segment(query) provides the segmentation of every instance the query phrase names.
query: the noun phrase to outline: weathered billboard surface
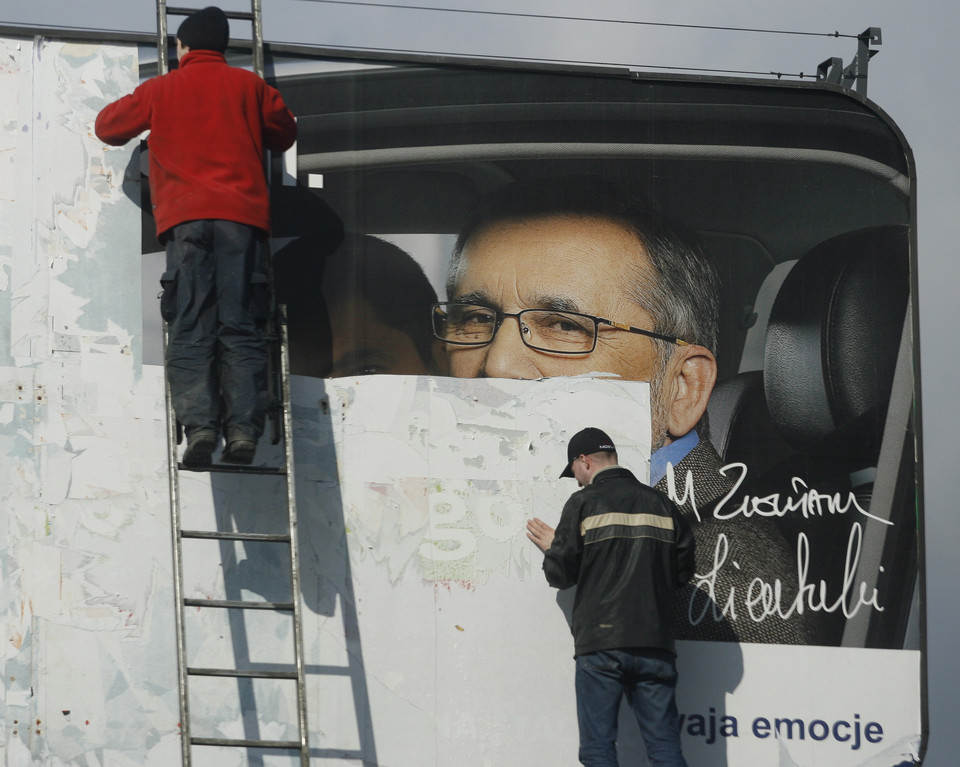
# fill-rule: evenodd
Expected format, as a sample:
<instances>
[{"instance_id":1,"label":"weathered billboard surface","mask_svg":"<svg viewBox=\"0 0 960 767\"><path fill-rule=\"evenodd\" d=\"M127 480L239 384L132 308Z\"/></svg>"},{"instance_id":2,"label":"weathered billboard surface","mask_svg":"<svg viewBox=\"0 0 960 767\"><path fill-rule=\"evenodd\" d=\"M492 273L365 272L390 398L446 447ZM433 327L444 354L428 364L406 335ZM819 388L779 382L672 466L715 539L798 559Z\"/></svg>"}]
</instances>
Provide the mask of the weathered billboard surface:
<instances>
[{"instance_id":1,"label":"weathered billboard surface","mask_svg":"<svg viewBox=\"0 0 960 767\"><path fill-rule=\"evenodd\" d=\"M698 575L676 604L685 751L695 764L900 765L918 753L922 728L914 353L912 164L902 139L874 108L853 96L817 87L639 77L625 72L575 73L289 59L276 59L271 70L301 126L293 175L275 165L274 270L290 318L312 743L316 763L449 764L569 763L577 753L571 641L564 616L572 596L548 589L522 523L534 514L554 524L574 483L557 480L568 436L587 424L603 427L624 447L622 462L672 495L696 524ZM3 611L17 638L6 649L8 718L38 724L4 736L23 763L43 752L73 764L97 749L141 765L176 759L176 703L157 294L162 264L136 148L106 149L90 133L96 110L137 84L137 48L6 40L4 146L12 166L3 208L4 308L8 456L34 456L35 473L9 471ZM211 524L269 530L279 490L248 478L223 476L186 483L187 506ZM188 572L188 592L214 597L238 589L272 598L283 569L254 544L207 552ZM278 692L232 687L195 692L207 726L228 734L283 734L290 701ZM261 647L258 662L284 663L288 635L264 619L227 622L202 610L191 627L190 649L208 664ZM68 641L100 686L85 697L83 680L54 674ZM624 722L622 756L640 759L635 727ZM116 728L148 735L114 744Z\"/></svg>"}]
</instances>

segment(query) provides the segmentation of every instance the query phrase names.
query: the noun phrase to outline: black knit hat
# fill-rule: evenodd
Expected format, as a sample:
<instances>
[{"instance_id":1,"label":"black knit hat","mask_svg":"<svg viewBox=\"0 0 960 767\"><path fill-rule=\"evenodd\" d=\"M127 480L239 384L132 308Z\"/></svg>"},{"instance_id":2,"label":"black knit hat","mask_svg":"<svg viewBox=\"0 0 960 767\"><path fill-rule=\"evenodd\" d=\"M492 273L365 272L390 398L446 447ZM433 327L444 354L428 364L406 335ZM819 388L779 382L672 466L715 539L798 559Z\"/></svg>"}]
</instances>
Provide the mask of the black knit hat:
<instances>
[{"instance_id":1,"label":"black knit hat","mask_svg":"<svg viewBox=\"0 0 960 767\"><path fill-rule=\"evenodd\" d=\"M177 37L183 45L193 50L211 50L223 53L226 49L229 38L229 23L225 14L219 7L209 6L193 13L182 22L177 33Z\"/></svg>"},{"instance_id":2,"label":"black knit hat","mask_svg":"<svg viewBox=\"0 0 960 767\"><path fill-rule=\"evenodd\" d=\"M581 455L589 455L599 452L616 452L615 446L611 438L601 429L594 427L588 427L575 434L569 441L567 450L568 460L565 468L559 477L573 477L572 462Z\"/></svg>"}]
</instances>

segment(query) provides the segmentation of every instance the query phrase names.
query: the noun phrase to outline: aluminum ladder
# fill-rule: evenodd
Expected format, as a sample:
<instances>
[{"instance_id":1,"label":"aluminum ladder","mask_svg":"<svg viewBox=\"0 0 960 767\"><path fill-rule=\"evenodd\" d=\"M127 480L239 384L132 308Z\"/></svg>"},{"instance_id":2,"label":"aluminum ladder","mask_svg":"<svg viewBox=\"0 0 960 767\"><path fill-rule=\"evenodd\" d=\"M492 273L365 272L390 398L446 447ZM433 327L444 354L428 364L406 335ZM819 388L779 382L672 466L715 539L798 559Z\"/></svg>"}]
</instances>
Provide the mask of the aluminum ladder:
<instances>
[{"instance_id":1,"label":"aluminum ladder","mask_svg":"<svg viewBox=\"0 0 960 767\"><path fill-rule=\"evenodd\" d=\"M159 74L166 74L169 70L169 42L167 21L169 16L177 16L186 17L201 8L193 8L168 6L166 0L157 0L157 36L158 70ZM244 20L252 22L252 67L254 72L262 78L265 70L262 25L262 13L261 0L251 0L251 12L228 11L224 12L228 19Z\"/></svg>"},{"instance_id":2,"label":"aluminum ladder","mask_svg":"<svg viewBox=\"0 0 960 767\"><path fill-rule=\"evenodd\" d=\"M166 401L169 486L171 505L176 637L178 669L182 764L191 767L194 746L229 747L264 750L281 750L298 753L301 767L309 767L309 752L301 606L300 569L298 552L292 419L290 401L288 337L284 309L276 306L273 296L271 271L266 253L267 271L271 279L271 311L266 334L270 349L271 368L269 374L272 399L276 404L271 413L273 444L283 444L283 465L279 467L236 466L215 463L198 470L231 474L280 476L285 484L287 509L287 531L279 534L210 530L189 530L182 527L180 472L199 469L185 467L178 460L179 429L171 400L169 385L165 385ZM257 737L249 738L198 737L191 733L189 680L193 677L236 678L239 686L245 680L265 679L286 680L296 685L298 740L268 740ZM255 668L212 668L191 666L188 661L185 613L188 608L236 611L273 610L289 615L292 622L293 661L291 670L266 670ZM285 547L289 558L289 601L276 601L229 599L184 599L184 563L183 540L220 541L221 550L238 542L265 543ZM165 74L169 69L167 16L186 16L199 9L167 6L165 0L157 0L157 32L158 74ZM253 69L260 77L264 76L261 0L251 0L251 13L226 11L228 19L248 20L253 24L252 46ZM224 567L225 590L239 595L239 588L227 584L228 574ZM244 647L248 640L245 629L241 628ZM167 343L166 325L164 331L164 349Z\"/></svg>"}]
</instances>

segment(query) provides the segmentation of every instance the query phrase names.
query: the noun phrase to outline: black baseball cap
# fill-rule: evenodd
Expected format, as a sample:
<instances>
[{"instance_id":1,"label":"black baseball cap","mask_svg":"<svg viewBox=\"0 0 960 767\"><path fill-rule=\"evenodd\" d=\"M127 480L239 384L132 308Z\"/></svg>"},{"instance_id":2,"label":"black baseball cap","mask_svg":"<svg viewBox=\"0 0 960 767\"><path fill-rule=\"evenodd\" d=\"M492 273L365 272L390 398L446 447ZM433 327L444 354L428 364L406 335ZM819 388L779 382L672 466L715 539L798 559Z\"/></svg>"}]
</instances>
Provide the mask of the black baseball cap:
<instances>
[{"instance_id":1,"label":"black baseball cap","mask_svg":"<svg viewBox=\"0 0 960 767\"><path fill-rule=\"evenodd\" d=\"M616 448L611 438L601 429L594 427L588 427L575 434L569 441L567 451L568 459L567 464L560 477L573 477L572 466L573 461L580 455L588 455L599 452L616 452Z\"/></svg>"}]
</instances>

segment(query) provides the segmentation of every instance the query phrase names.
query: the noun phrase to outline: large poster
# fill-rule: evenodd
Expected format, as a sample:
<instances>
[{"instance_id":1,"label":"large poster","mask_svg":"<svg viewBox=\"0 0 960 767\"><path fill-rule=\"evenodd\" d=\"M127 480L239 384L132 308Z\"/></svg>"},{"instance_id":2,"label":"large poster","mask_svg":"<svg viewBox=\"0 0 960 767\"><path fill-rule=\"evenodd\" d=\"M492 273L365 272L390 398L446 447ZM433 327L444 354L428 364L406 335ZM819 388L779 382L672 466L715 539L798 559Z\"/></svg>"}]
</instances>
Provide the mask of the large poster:
<instances>
[{"instance_id":1,"label":"large poster","mask_svg":"<svg viewBox=\"0 0 960 767\"><path fill-rule=\"evenodd\" d=\"M277 81L300 120L296 183L276 194L274 265L279 297L289 308L294 373L317 377L389 373L533 379L595 374L651 382L651 482L671 495L697 525L697 580L678 608L679 635L694 640L882 648L917 647L917 496L914 460L911 276L910 157L894 126L868 104L829 88L648 78L613 72L592 74L291 61L276 64Z\"/></svg>"},{"instance_id":2,"label":"large poster","mask_svg":"<svg viewBox=\"0 0 960 767\"><path fill-rule=\"evenodd\" d=\"M620 73L571 74L497 69L290 62L290 78L278 64L277 81L300 118L297 183L279 196L275 258L278 295L289 307L294 372L313 377L399 374L536 380L588 376L650 382L650 482L670 495L693 523L697 540L697 574L675 605L682 658L699 670L682 700L686 747L701 764L779 759L785 764L895 764L910 760L919 744L920 699L916 431L912 406L917 373L913 353L911 157L896 129L870 104L828 88L649 78ZM875 677L898 680L896 698L872 686ZM791 679L786 668L809 670Z\"/></svg>"}]
</instances>

